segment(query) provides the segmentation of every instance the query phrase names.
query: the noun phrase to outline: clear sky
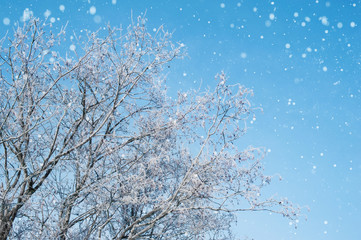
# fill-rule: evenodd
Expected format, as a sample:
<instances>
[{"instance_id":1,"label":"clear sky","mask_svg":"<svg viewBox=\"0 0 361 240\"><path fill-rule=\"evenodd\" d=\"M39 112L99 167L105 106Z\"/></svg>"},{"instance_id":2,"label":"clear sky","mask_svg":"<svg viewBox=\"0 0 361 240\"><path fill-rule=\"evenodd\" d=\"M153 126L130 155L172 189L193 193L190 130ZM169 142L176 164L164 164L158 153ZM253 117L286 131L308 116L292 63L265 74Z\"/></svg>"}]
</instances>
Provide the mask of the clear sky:
<instances>
[{"instance_id":1,"label":"clear sky","mask_svg":"<svg viewBox=\"0 0 361 240\"><path fill-rule=\"evenodd\" d=\"M275 182L265 191L270 194L276 193L304 207L303 213L307 214L307 221L301 218L296 230L285 218L265 213L240 214L238 223L233 229L239 237L249 236L259 240L297 239L302 240L324 239L337 240L341 239L356 240L361 238L360 218L361 214L361 27L361 0L208 0L67 0L0 0L0 32L2 36L13 28L14 24L32 14L41 18L48 17L48 21L61 25L68 22L68 31L79 33L83 28L95 30L109 23L113 26L129 25L131 13L136 16L146 11L149 31L163 24L167 30L174 31L174 41L185 43L189 57L172 64L167 81L171 92L184 89L212 86L215 73L224 70L233 83L240 83L254 90L253 105L264 110L255 110L256 118L248 121L248 132L240 145L264 146L269 151L264 161L266 172L271 175L281 175L284 180Z\"/></svg>"}]
</instances>

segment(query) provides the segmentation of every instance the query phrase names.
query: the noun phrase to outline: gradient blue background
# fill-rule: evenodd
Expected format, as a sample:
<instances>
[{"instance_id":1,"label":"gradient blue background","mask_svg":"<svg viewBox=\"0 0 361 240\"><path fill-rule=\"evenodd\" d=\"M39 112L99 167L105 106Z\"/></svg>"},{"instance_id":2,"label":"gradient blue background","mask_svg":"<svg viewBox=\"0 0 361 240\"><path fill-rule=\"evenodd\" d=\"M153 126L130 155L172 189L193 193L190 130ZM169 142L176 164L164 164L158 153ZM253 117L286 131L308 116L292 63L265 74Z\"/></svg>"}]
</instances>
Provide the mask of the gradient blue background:
<instances>
[{"instance_id":1,"label":"gradient blue background","mask_svg":"<svg viewBox=\"0 0 361 240\"><path fill-rule=\"evenodd\" d=\"M48 10L48 20L59 26L68 22L68 32L80 33L81 28L95 30L109 23L113 26L128 26L132 10L134 17L146 11L149 31L163 24L167 30L174 31L174 41L185 43L189 57L183 60L176 60L171 66L167 81L171 94L180 89L196 88L214 84L213 80L216 73L225 70L232 83L240 83L254 90L253 105L264 110L255 110L256 119L248 121L248 132L239 145L264 146L269 151L264 161L266 173L275 176L281 174L283 181L274 181L265 193L284 196L302 206L307 218L301 217L296 230L287 219L266 213L241 213L233 231L241 238L248 236L258 240L267 239L307 239L354 240L361 239L361 93L361 1L332 0L328 1L320 0L276 0L272 1L252 0L172 0L102 0L74 1L64 0L40 1L0 0L0 32L2 36L13 28L15 23L21 20L25 9L37 17L44 18L44 13ZM68 50L71 43L68 39L64 46Z\"/></svg>"}]
</instances>

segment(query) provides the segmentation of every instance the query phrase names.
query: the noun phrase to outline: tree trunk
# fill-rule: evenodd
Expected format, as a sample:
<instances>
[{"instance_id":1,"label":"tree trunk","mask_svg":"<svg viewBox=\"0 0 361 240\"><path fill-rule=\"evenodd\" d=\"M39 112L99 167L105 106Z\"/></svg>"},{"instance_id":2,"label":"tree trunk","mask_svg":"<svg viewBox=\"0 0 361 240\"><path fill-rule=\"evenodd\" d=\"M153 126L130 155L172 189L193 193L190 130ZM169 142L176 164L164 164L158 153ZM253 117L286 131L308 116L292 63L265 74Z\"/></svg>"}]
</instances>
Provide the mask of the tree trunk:
<instances>
[{"instance_id":1,"label":"tree trunk","mask_svg":"<svg viewBox=\"0 0 361 240\"><path fill-rule=\"evenodd\" d=\"M10 216L5 216L1 219L0 228L0 240L5 240L7 239L10 232L12 228L13 223L15 218Z\"/></svg>"}]
</instances>

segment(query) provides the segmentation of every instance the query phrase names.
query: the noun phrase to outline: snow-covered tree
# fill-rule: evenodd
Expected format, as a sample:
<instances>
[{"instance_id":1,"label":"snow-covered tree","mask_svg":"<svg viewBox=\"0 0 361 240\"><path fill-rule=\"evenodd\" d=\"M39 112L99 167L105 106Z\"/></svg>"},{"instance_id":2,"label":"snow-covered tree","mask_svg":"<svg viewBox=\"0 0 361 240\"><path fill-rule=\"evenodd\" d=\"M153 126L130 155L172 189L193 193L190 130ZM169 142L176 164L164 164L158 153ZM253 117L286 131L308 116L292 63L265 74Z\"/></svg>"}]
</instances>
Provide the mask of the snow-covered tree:
<instances>
[{"instance_id":1,"label":"snow-covered tree","mask_svg":"<svg viewBox=\"0 0 361 240\"><path fill-rule=\"evenodd\" d=\"M2 38L0 55L0 239L231 239L230 225L235 219L235 213L242 211L268 211L280 213L292 219L297 218L297 210L285 200L261 197L261 189L270 182L270 177L264 175L260 161L263 156L263 150L258 148L238 149L237 141L245 132L245 121L252 111L248 98L252 92L239 85L230 85L224 73L217 74L214 89L179 92L177 97L170 98L167 93L163 68L172 60L183 55L183 44L174 44L170 41L171 35L161 27L153 34L146 32L145 18L141 17L126 29L110 28L106 31L94 32L87 31L87 35L67 38L64 29L54 32L54 27L33 18L14 30L14 36ZM70 50L64 50L64 45L69 45L72 40Z\"/></svg>"}]
</instances>

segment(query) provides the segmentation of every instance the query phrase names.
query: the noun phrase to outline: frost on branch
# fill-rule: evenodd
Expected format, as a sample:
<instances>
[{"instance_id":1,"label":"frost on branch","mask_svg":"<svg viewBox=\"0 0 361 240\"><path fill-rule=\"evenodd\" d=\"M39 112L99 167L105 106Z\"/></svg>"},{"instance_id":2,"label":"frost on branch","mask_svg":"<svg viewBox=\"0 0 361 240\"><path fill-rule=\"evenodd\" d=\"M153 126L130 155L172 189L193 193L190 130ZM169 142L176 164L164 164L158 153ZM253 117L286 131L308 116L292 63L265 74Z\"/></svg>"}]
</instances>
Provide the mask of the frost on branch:
<instances>
[{"instance_id":1,"label":"frost on branch","mask_svg":"<svg viewBox=\"0 0 361 240\"><path fill-rule=\"evenodd\" d=\"M264 198L261 194L262 187L270 183L270 177L264 176L261 162L263 150L251 147L242 151L236 147L237 140L245 133L245 121L251 112L251 106L247 99L253 92L237 84L230 86L224 73L216 75L216 89L208 89L203 92L193 90L178 93L178 99L168 98L162 72L167 63L183 55L183 44L170 43L171 34L160 27L153 36L146 31L144 18L140 18L125 30L109 28L107 32L90 32L84 37L75 36L70 52L63 52L66 37L65 30L54 33L52 27L35 19L31 19L16 29L12 38L2 40L0 56L1 75L0 84L0 165L0 238L43 239L146 239L230 239L230 224L235 220L234 213L242 211L269 211L278 213L295 220L298 212L291 204L283 200Z\"/></svg>"}]
</instances>

